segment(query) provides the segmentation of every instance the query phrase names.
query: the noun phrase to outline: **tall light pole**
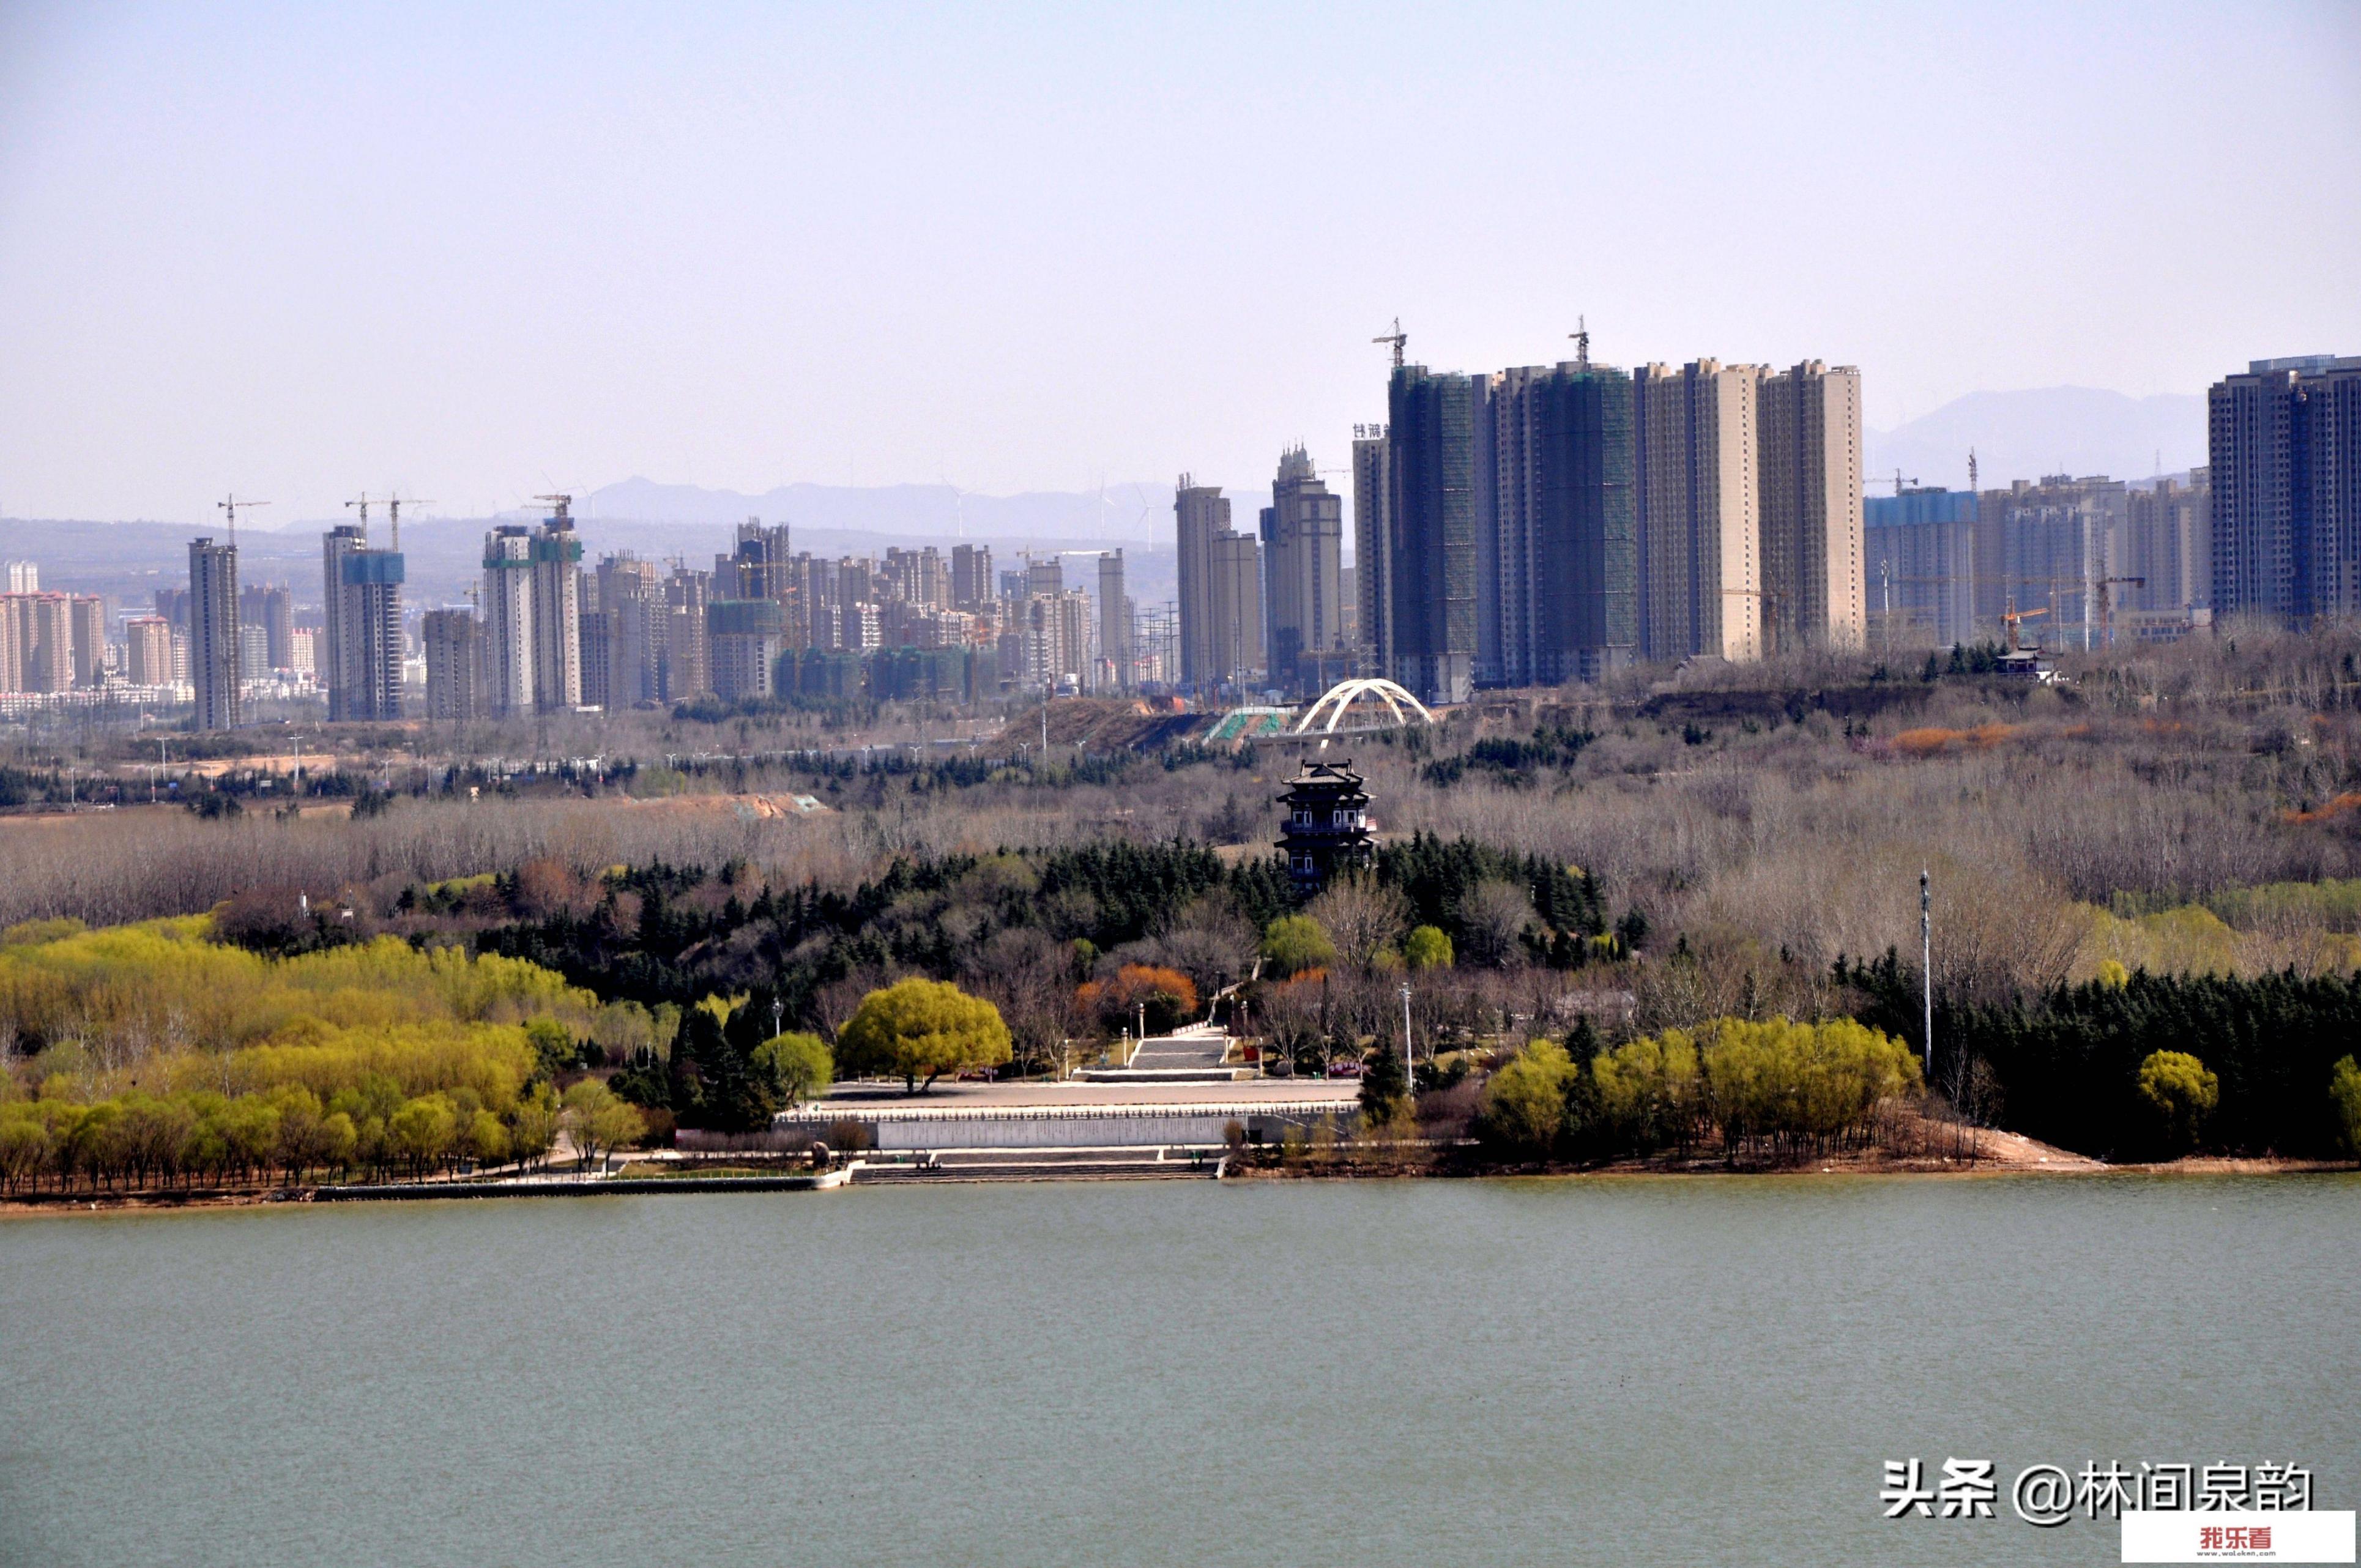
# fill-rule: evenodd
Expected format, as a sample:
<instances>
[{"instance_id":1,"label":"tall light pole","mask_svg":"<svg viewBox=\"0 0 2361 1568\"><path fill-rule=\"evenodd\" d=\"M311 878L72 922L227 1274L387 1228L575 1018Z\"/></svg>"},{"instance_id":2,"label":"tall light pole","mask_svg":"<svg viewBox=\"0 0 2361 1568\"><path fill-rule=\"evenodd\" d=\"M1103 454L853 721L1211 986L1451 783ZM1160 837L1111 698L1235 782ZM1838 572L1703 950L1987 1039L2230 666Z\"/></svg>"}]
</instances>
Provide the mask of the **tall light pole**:
<instances>
[{"instance_id":1,"label":"tall light pole","mask_svg":"<svg viewBox=\"0 0 2361 1568\"><path fill-rule=\"evenodd\" d=\"M1933 1062L1931 949L1931 896L1929 872L1922 868L1921 879L1922 947L1922 967L1925 1060L1928 1085L1932 1086Z\"/></svg>"},{"instance_id":2,"label":"tall light pole","mask_svg":"<svg viewBox=\"0 0 2361 1568\"><path fill-rule=\"evenodd\" d=\"M1414 1060L1412 1053L1411 1007L1411 989L1406 981L1400 989L1403 1010L1403 1029L1406 1088L1414 1093Z\"/></svg>"}]
</instances>

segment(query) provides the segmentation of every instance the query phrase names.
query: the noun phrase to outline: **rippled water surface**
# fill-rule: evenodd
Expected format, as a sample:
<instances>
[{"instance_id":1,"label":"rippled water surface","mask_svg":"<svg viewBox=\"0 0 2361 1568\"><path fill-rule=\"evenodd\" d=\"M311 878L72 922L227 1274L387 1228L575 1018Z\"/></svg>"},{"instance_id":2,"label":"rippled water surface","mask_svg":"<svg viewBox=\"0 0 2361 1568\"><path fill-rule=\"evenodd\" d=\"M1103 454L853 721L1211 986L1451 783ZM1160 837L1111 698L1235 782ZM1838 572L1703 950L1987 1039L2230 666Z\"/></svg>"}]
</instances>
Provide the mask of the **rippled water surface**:
<instances>
[{"instance_id":1,"label":"rippled water surface","mask_svg":"<svg viewBox=\"0 0 2361 1568\"><path fill-rule=\"evenodd\" d=\"M324 1207L0 1222L0 1563L989 1564L2114 1563L2112 1527L2037 1531L2014 1519L1883 1521L1876 1496L1884 1458L1992 1457L2005 1478L2034 1461L2305 1461L2323 1508L2361 1503L2361 1180L2337 1178L1109 1184Z\"/></svg>"}]
</instances>

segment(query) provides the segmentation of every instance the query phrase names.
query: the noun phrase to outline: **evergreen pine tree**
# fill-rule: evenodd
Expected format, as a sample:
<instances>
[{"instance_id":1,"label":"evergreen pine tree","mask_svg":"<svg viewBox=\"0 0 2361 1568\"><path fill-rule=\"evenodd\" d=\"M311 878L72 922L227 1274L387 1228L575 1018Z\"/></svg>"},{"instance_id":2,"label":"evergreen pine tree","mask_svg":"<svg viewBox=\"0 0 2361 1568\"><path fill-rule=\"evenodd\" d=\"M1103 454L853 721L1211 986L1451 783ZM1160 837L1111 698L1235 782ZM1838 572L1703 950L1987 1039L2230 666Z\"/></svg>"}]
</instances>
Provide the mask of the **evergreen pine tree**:
<instances>
[{"instance_id":1,"label":"evergreen pine tree","mask_svg":"<svg viewBox=\"0 0 2361 1568\"><path fill-rule=\"evenodd\" d=\"M1372 1052L1362 1078L1359 1097L1365 1129L1372 1129L1392 1123L1408 1100L1410 1087L1400 1054L1382 1040Z\"/></svg>"},{"instance_id":2,"label":"evergreen pine tree","mask_svg":"<svg viewBox=\"0 0 2361 1568\"><path fill-rule=\"evenodd\" d=\"M1586 1065L1596 1058L1603 1048L1603 1043L1599 1038L1587 1014L1579 1015L1566 1036L1565 1047L1570 1060L1578 1065Z\"/></svg>"}]
</instances>

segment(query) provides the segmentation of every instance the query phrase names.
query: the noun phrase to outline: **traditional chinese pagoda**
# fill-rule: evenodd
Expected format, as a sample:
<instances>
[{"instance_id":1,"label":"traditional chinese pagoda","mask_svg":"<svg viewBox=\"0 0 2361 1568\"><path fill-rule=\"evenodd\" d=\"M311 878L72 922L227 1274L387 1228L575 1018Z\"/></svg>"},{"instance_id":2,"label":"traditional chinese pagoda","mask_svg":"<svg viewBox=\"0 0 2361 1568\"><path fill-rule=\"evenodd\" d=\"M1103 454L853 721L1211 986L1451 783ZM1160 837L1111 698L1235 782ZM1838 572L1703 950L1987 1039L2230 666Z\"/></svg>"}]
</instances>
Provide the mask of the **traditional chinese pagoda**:
<instances>
[{"instance_id":1,"label":"traditional chinese pagoda","mask_svg":"<svg viewBox=\"0 0 2361 1568\"><path fill-rule=\"evenodd\" d=\"M1349 761L1340 764L1307 761L1279 797L1286 811L1279 839L1298 896L1307 897L1319 892L1337 872L1367 867L1373 861L1374 845L1366 811L1369 802L1361 776L1351 771Z\"/></svg>"}]
</instances>

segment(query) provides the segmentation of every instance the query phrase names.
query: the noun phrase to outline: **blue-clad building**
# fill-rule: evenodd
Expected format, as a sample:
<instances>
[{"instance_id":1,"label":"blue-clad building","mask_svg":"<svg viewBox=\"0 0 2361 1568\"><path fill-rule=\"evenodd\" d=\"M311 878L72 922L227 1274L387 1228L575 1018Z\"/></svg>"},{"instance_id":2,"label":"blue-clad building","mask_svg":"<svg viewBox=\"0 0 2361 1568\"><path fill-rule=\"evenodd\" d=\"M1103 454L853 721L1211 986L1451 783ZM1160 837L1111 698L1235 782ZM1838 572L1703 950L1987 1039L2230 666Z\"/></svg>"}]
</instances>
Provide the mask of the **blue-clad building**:
<instances>
[{"instance_id":1,"label":"blue-clad building","mask_svg":"<svg viewBox=\"0 0 2361 1568\"><path fill-rule=\"evenodd\" d=\"M1865 598L1872 648L1944 648L1974 641L1976 497L1972 492L1931 488L1904 490L1892 497L1867 497L1864 505Z\"/></svg>"}]
</instances>

